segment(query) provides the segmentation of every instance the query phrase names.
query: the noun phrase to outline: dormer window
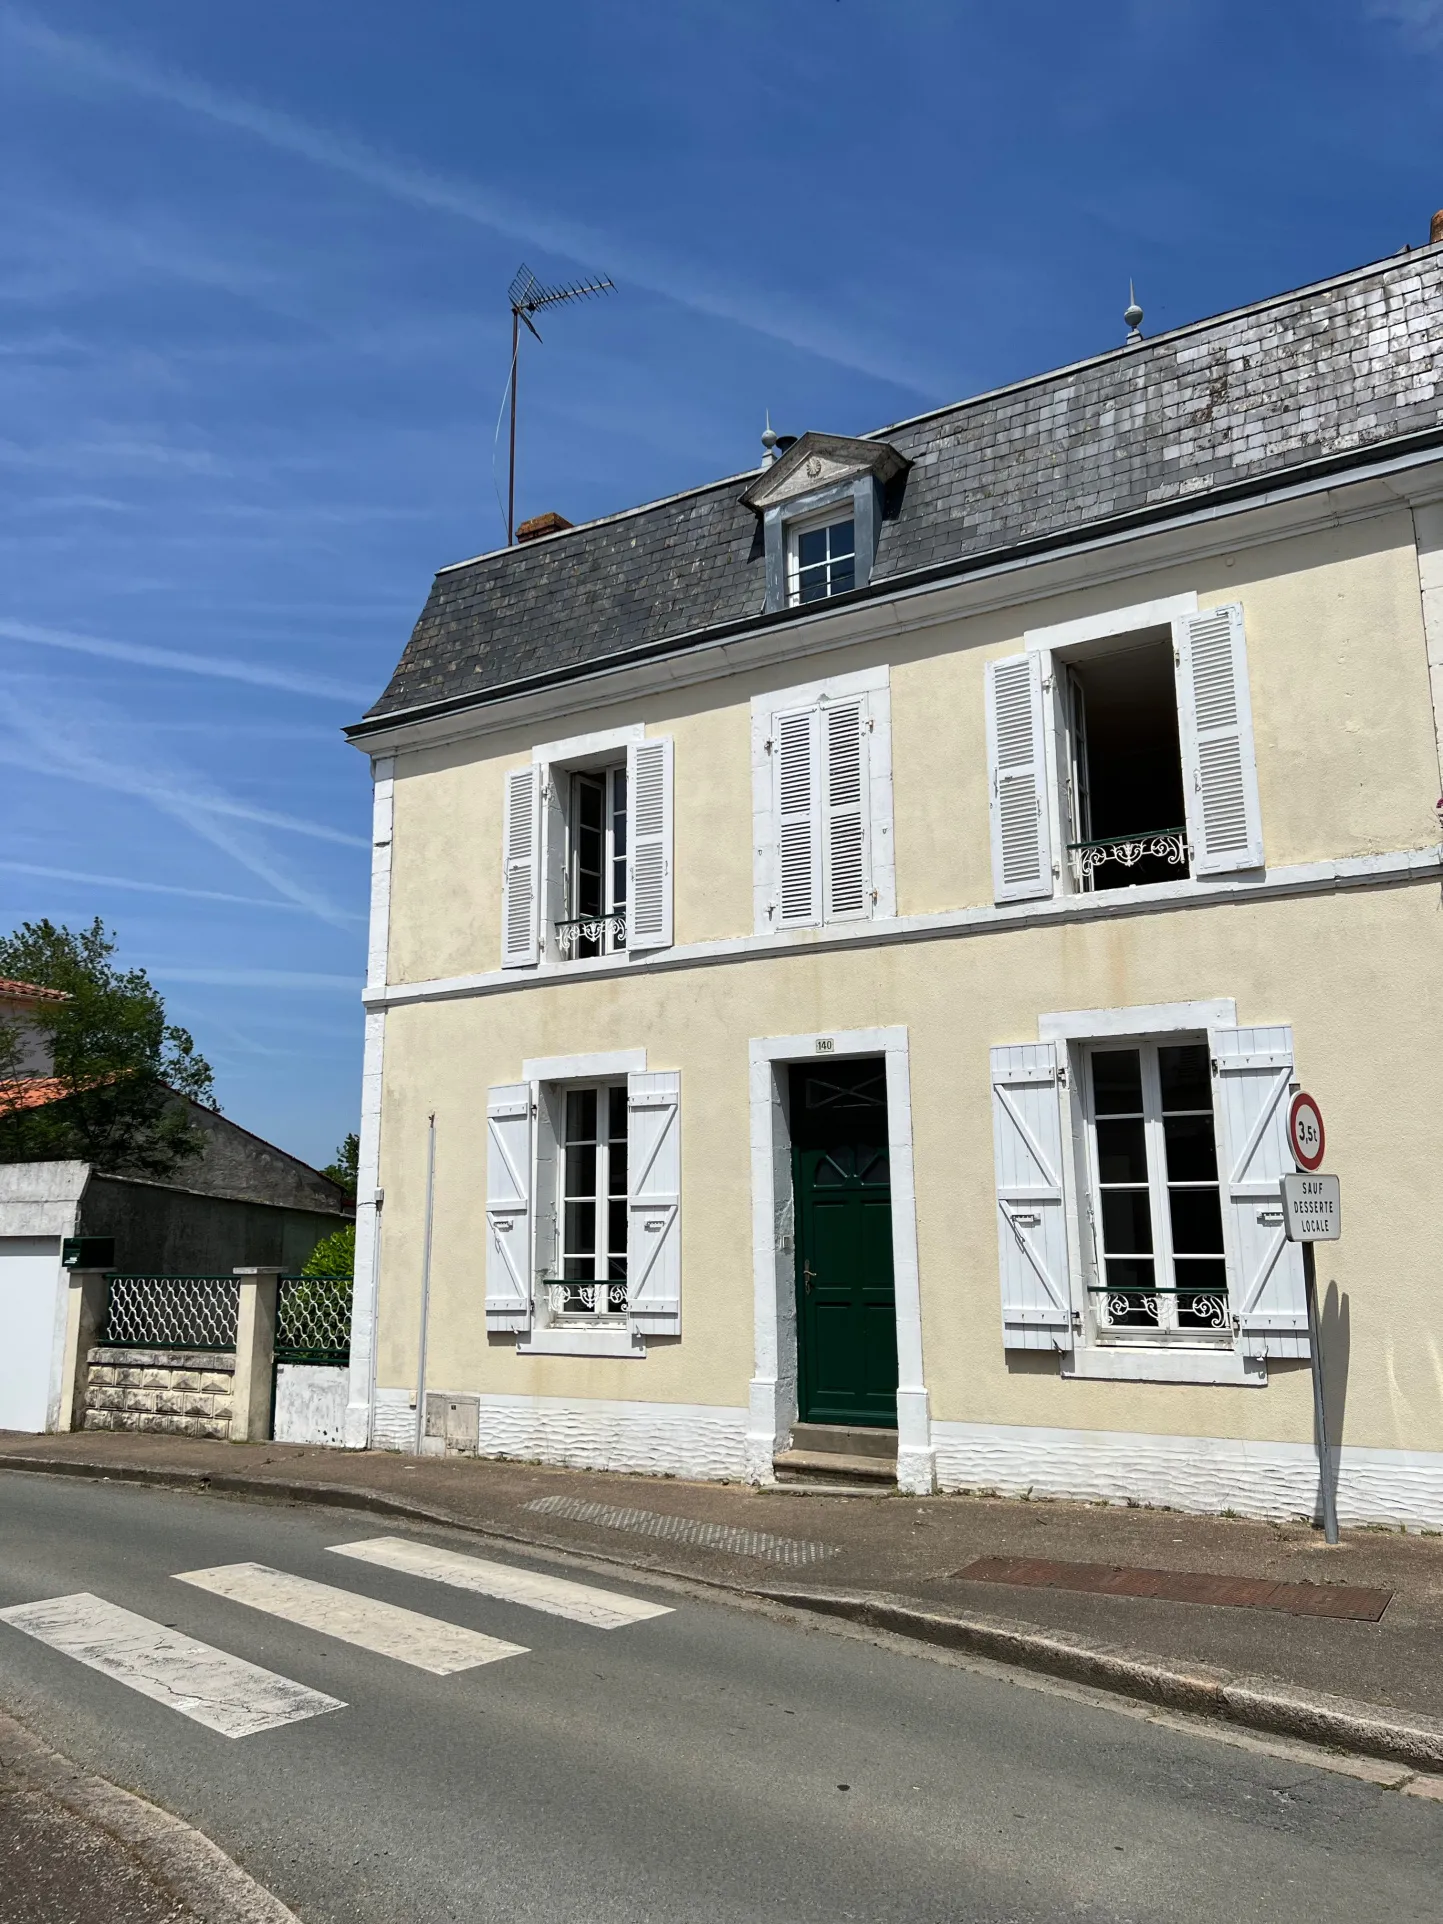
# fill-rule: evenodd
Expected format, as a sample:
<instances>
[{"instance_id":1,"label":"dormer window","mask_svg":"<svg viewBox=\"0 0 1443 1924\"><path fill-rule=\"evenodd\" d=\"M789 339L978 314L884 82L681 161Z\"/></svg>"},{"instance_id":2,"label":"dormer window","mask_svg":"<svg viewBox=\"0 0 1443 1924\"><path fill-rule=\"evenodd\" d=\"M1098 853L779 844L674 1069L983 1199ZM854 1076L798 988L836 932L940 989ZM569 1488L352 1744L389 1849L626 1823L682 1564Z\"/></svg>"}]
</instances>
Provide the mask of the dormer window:
<instances>
[{"instance_id":1,"label":"dormer window","mask_svg":"<svg viewBox=\"0 0 1443 1924\"><path fill-rule=\"evenodd\" d=\"M793 605L813 602L851 591L856 583L856 543L855 520L849 516L817 526L803 526L793 532L790 547L790 601Z\"/></svg>"},{"instance_id":2,"label":"dormer window","mask_svg":"<svg viewBox=\"0 0 1443 1924\"><path fill-rule=\"evenodd\" d=\"M808 433L771 459L741 498L762 521L766 564L766 612L811 605L867 587L870 581L886 514L895 513L901 479L910 463L888 443ZM785 438L771 437L779 451Z\"/></svg>"}]
</instances>

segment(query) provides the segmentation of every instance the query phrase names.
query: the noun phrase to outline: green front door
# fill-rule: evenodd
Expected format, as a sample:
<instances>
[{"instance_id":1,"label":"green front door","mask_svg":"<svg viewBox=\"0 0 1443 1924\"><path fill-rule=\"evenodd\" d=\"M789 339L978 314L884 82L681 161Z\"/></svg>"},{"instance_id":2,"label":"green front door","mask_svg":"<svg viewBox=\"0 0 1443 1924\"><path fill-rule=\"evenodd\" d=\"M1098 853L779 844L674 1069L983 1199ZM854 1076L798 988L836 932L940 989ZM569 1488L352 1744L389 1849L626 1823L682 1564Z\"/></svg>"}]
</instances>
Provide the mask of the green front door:
<instances>
[{"instance_id":1,"label":"green front door","mask_svg":"<svg viewBox=\"0 0 1443 1924\"><path fill-rule=\"evenodd\" d=\"M806 1422L895 1428L897 1368L890 1189L883 1062L867 1059L792 1071L791 1095L798 1321L799 1417Z\"/></svg>"}]
</instances>

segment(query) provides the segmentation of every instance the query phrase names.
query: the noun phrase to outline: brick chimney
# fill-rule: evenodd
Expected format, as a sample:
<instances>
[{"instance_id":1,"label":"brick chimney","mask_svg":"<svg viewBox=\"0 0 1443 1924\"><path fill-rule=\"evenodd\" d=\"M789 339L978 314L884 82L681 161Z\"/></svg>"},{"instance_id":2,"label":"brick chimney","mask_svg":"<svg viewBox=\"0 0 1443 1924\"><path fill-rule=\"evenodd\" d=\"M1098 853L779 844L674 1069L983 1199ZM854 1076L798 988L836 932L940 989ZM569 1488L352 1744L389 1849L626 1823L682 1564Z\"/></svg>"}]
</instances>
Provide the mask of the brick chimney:
<instances>
[{"instance_id":1,"label":"brick chimney","mask_svg":"<svg viewBox=\"0 0 1443 1924\"><path fill-rule=\"evenodd\" d=\"M522 543L535 540L570 529L574 525L560 514L553 511L538 515L520 523L516 530L517 543Z\"/></svg>"},{"instance_id":2,"label":"brick chimney","mask_svg":"<svg viewBox=\"0 0 1443 1924\"><path fill-rule=\"evenodd\" d=\"M1433 213L1430 229L1430 244L1443 241L1443 208Z\"/></svg>"}]
</instances>

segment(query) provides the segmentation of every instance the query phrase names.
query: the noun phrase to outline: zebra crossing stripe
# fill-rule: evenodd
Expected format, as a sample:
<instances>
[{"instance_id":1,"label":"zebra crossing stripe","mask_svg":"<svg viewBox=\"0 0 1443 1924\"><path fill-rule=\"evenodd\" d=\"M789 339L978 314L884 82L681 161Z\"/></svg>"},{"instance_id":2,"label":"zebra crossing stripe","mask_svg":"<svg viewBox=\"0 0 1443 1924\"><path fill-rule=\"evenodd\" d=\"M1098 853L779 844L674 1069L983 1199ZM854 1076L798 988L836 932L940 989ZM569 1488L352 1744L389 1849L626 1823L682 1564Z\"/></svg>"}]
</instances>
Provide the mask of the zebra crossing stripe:
<instances>
[{"instance_id":1,"label":"zebra crossing stripe","mask_svg":"<svg viewBox=\"0 0 1443 1924\"><path fill-rule=\"evenodd\" d=\"M0 1610L1 1620L61 1653L227 1737L239 1738L346 1707L343 1702L221 1651L89 1593L78 1593Z\"/></svg>"},{"instance_id":2,"label":"zebra crossing stripe","mask_svg":"<svg viewBox=\"0 0 1443 1924\"><path fill-rule=\"evenodd\" d=\"M179 1581L440 1676L526 1653L527 1648L407 1609L249 1561L177 1574Z\"/></svg>"},{"instance_id":3,"label":"zebra crossing stripe","mask_svg":"<svg viewBox=\"0 0 1443 1924\"><path fill-rule=\"evenodd\" d=\"M330 1546L332 1552L396 1571L448 1584L452 1587L514 1603L601 1629L611 1629L672 1613L671 1608L547 1574L498 1563L408 1539L383 1537Z\"/></svg>"}]
</instances>

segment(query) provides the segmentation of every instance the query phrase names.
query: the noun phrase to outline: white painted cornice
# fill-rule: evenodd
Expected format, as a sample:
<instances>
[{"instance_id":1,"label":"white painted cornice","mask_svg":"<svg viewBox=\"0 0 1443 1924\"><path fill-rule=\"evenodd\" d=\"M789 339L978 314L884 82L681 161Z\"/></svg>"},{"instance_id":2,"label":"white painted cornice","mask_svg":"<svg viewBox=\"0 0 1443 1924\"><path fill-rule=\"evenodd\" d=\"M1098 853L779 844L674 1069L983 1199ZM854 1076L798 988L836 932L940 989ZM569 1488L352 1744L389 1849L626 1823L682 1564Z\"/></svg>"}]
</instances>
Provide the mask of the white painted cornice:
<instances>
[{"instance_id":1,"label":"white painted cornice","mask_svg":"<svg viewBox=\"0 0 1443 1924\"><path fill-rule=\"evenodd\" d=\"M1179 881L1055 898L1050 901L986 906L927 915L735 937L624 956L606 956L524 970L510 969L389 986L363 993L364 1005L372 1010L509 993L783 957L974 937L1003 932L1172 912L1189 912L1253 902L1437 881L1443 874L1443 847L1287 866L1251 876Z\"/></svg>"}]
</instances>

